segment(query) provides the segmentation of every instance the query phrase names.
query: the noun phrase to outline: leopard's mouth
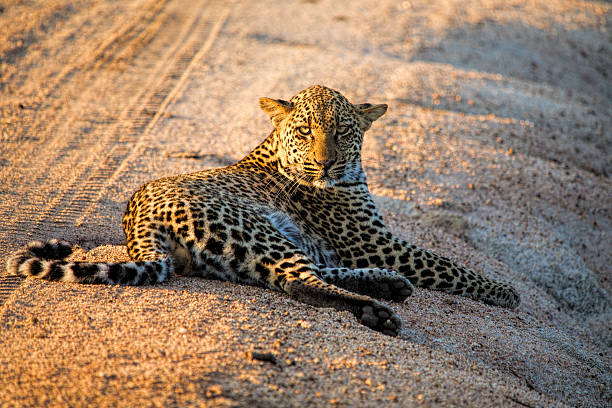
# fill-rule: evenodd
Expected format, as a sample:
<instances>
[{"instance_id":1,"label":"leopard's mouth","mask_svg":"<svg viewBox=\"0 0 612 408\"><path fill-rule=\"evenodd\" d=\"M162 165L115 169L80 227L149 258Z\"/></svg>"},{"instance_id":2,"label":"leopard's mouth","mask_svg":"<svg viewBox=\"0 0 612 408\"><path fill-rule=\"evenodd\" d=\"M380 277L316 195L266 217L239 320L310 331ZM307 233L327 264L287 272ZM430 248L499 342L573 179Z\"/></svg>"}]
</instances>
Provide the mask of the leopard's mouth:
<instances>
[{"instance_id":1,"label":"leopard's mouth","mask_svg":"<svg viewBox=\"0 0 612 408\"><path fill-rule=\"evenodd\" d=\"M312 183L314 187L321 188L328 188L333 186L337 184L337 183L340 178L336 173L328 170L321 169L318 175L314 177Z\"/></svg>"},{"instance_id":2,"label":"leopard's mouth","mask_svg":"<svg viewBox=\"0 0 612 408\"><path fill-rule=\"evenodd\" d=\"M317 168L310 166L302 166L294 165L292 166L281 166L280 169L285 176L301 185L308 186L313 186L317 188L329 188L335 186L343 176L337 169L333 168L329 169Z\"/></svg>"}]
</instances>

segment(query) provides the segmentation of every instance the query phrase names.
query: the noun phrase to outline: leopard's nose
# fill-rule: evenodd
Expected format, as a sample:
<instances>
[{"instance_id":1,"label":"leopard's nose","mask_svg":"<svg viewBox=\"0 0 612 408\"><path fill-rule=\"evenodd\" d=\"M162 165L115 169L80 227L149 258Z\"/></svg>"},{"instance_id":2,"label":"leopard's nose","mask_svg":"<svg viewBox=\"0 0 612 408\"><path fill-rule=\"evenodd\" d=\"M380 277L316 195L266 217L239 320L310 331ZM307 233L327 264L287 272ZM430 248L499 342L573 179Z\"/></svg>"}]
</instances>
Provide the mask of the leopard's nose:
<instances>
[{"instance_id":1,"label":"leopard's nose","mask_svg":"<svg viewBox=\"0 0 612 408\"><path fill-rule=\"evenodd\" d=\"M315 159L314 161L318 164L322 166L324 171L326 171L330 169L336 161L337 160L331 159L327 159L320 162L319 161Z\"/></svg>"}]
</instances>

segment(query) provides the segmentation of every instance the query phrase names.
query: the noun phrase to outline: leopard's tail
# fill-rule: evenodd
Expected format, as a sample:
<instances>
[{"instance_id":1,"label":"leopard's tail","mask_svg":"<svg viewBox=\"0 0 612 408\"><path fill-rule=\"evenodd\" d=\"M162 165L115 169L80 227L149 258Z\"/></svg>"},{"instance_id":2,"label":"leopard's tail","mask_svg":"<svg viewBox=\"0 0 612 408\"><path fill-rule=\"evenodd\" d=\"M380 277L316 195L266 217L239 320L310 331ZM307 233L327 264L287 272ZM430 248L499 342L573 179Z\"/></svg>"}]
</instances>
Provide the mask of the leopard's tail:
<instances>
[{"instance_id":1,"label":"leopard's tail","mask_svg":"<svg viewBox=\"0 0 612 408\"><path fill-rule=\"evenodd\" d=\"M28 244L9 257L6 264L8 273L25 277L30 276L51 281L57 281L99 284L115 284L138 285L152 284L164 281L173 272L173 266L171 258L161 254L157 259L144 261L113 263L68 262L63 260L72 253L72 247L68 242L55 239L45 241L33 241Z\"/></svg>"}]
</instances>

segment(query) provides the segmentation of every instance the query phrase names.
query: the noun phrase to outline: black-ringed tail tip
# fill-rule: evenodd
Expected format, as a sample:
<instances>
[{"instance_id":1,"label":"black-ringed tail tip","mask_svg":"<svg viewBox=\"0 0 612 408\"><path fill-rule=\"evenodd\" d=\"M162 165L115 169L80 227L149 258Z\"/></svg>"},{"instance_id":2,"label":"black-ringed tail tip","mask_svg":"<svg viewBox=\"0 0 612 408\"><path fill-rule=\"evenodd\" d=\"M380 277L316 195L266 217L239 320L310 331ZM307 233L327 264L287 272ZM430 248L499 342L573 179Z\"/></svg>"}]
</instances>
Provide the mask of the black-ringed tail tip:
<instances>
[{"instance_id":1,"label":"black-ringed tail tip","mask_svg":"<svg viewBox=\"0 0 612 408\"><path fill-rule=\"evenodd\" d=\"M24 277L33 277L45 280L97 284L121 284L134 285L153 284L164 281L171 268L171 263L166 257L153 261L139 261L123 263L104 263L68 262L63 260L72 253L72 246L66 241L55 239L44 241L32 241L8 258L7 263L7 271L12 274Z\"/></svg>"}]
</instances>

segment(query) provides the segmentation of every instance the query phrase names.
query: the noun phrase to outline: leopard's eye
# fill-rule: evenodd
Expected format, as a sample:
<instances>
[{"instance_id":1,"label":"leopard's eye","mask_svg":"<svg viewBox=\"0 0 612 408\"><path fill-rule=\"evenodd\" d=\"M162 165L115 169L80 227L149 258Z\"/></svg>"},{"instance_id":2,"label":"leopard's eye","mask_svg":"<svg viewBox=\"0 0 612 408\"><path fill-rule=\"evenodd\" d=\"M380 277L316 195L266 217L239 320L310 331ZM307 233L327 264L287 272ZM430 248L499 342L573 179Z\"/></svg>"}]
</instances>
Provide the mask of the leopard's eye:
<instances>
[{"instance_id":1,"label":"leopard's eye","mask_svg":"<svg viewBox=\"0 0 612 408\"><path fill-rule=\"evenodd\" d=\"M297 128L298 133L303 136L308 136L311 134L311 130L310 128L305 126L302 126Z\"/></svg>"},{"instance_id":2,"label":"leopard's eye","mask_svg":"<svg viewBox=\"0 0 612 408\"><path fill-rule=\"evenodd\" d=\"M337 134L342 135L344 135L348 133L350 129L348 126L339 126L336 130Z\"/></svg>"}]
</instances>

